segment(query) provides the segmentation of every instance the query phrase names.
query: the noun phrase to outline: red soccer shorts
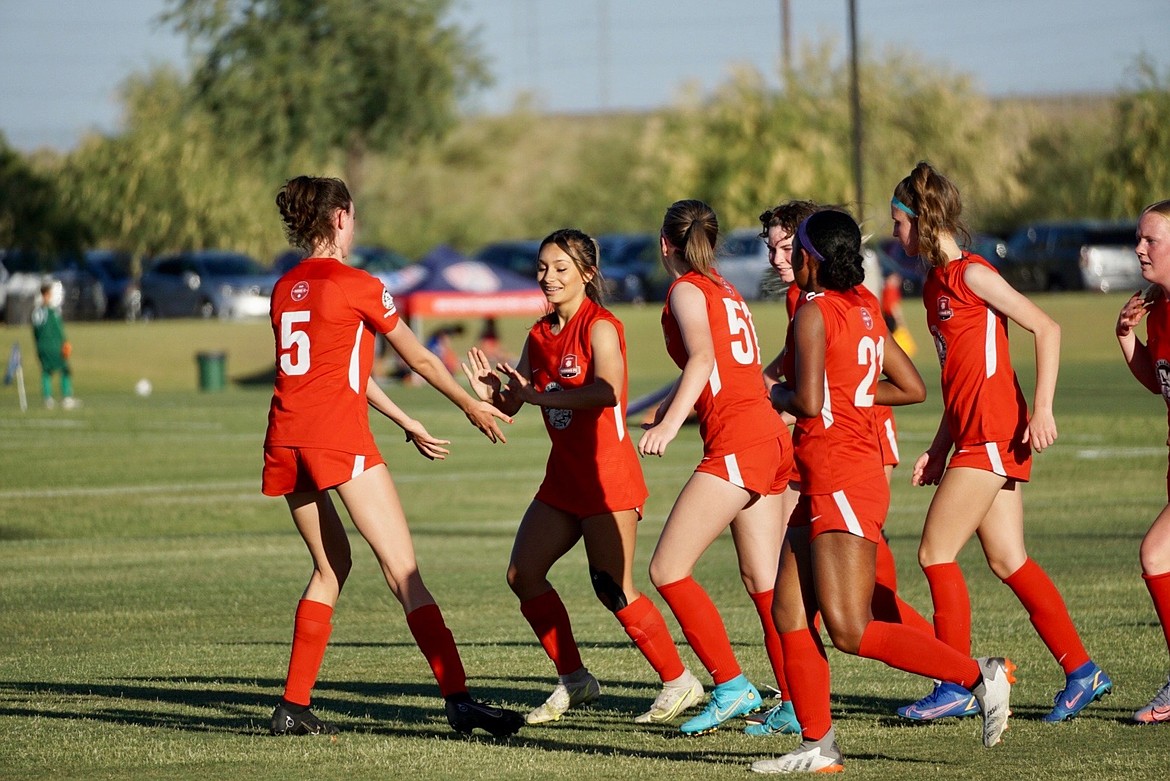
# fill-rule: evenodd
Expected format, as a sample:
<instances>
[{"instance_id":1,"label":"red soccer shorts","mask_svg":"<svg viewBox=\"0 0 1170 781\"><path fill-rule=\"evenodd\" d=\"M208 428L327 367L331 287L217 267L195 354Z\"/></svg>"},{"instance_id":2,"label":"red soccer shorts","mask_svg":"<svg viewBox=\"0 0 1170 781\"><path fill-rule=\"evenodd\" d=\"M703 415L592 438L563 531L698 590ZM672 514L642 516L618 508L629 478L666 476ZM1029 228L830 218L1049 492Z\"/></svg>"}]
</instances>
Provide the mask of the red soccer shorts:
<instances>
[{"instance_id":1,"label":"red soccer shorts","mask_svg":"<svg viewBox=\"0 0 1170 781\"><path fill-rule=\"evenodd\" d=\"M738 452L719 456L705 456L694 471L713 475L758 495L769 495L781 493L787 488L792 470L793 456L790 437L782 435L776 439L753 446Z\"/></svg>"},{"instance_id":2,"label":"red soccer shorts","mask_svg":"<svg viewBox=\"0 0 1170 781\"><path fill-rule=\"evenodd\" d=\"M262 480L262 492L269 496L283 496L291 493L318 491L329 489L345 483L384 461L377 451L365 454L356 454L323 448L279 447L266 447L264 453L264 464Z\"/></svg>"},{"instance_id":3,"label":"red soccer shorts","mask_svg":"<svg viewBox=\"0 0 1170 781\"><path fill-rule=\"evenodd\" d=\"M868 540L876 544L879 540L890 502L889 485L883 475L828 494L801 495L789 523L789 527L810 527L810 541L823 532L845 532Z\"/></svg>"},{"instance_id":4,"label":"red soccer shorts","mask_svg":"<svg viewBox=\"0 0 1170 781\"><path fill-rule=\"evenodd\" d=\"M1006 478L1025 482L1029 481L1032 460L1030 445L1016 440L1008 441L980 443L959 447L949 461L948 468L965 467L988 471Z\"/></svg>"}]
</instances>

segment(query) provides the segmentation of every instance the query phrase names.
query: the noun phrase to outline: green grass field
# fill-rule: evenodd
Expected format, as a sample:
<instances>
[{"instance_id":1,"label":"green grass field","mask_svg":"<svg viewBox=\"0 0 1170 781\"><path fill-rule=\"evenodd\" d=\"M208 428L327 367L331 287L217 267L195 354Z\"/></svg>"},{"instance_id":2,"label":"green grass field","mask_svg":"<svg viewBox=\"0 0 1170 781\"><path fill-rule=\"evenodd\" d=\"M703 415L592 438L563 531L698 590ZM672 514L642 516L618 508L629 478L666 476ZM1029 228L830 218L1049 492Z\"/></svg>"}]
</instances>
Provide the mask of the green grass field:
<instances>
[{"instance_id":1,"label":"green grass field","mask_svg":"<svg viewBox=\"0 0 1170 781\"><path fill-rule=\"evenodd\" d=\"M435 685L367 548L354 534L355 568L341 602L315 697L317 711L343 728L339 739L275 739L266 734L268 716L282 686L295 603L310 571L309 560L281 501L259 495L261 448L270 390L271 333L266 323L185 322L69 324L80 411L43 410L29 328L0 329L0 348L23 344L31 410L21 414L13 386L0 388L0 639L0 778L421 779L657 779L742 778L750 760L790 750L796 738L752 739L731 728L697 739L681 739L672 728L631 723L658 690L653 673L592 594L582 551L573 551L551 575L568 605L586 662L604 684L601 704L507 740L458 738L446 727ZM1064 326L1064 358L1057 402L1059 444L1036 459L1033 483L1025 490L1029 550L1060 586L1092 656L1115 678L1116 692L1069 724L1040 723L1064 679L1009 590L990 574L974 544L963 553L974 610L974 652L1011 656L1020 666L1011 728L999 748L982 749L975 720L917 726L900 723L892 711L928 691L929 682L830 650L838 737L853 779L1060 779L1165 779L1170 729L1132 726L1127 719L1165 682L1167 652L1136 563L1139 540L1165 499L1165 406L1132 381L1121 361L1111 328L1124 297L1068 294L1036 299ZM548 443L534 409L521 412L505 446L491 446L429 388L390 387L393 398L455 444L446 463L427 463L384 421L374 424L410 518L423 572L461 646L474 693L526 710L544 700L554 676L503 579L514 529L543 472ZM925 404L899 412L902 452L887 528L899 563L903 596L929 615L929 596L914 553L931 490L910 488L908 465L925 446L938 423L937 365L922 325L921 306L907 304L930 397ZM697 575L719 605L746 674L762 687L770 678L753 607L744 593L726 534L701 561ZM665 514L700 454L697 431L686 430L665 458L644 463L652 494L640 532L639 585ZM662 348L657 307L615 309L627 324L633 397L675 376ZM207 349L227 350L230 385L223 393L199 393L194 354ZM769 355L780 347L784 317L781 304L753 306L761 343ZM1020 379L1031 386L1031 340L1013 331ZM504 321L504 342L518 350L526 323ZM152 379L154 395L139 399L132 390L140 376ZM686 647L683 659L702 671Z\"/></svg>"}]
</instances>

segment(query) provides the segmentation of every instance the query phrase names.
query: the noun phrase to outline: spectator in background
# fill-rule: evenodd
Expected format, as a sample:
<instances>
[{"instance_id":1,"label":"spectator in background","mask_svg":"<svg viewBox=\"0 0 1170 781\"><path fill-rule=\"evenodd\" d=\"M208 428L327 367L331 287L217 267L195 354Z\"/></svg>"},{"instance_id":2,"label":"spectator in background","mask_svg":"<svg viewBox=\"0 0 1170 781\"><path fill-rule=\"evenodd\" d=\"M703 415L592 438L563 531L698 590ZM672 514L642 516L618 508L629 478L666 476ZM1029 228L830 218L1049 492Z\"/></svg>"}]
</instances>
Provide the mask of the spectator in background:
<instances>
[{"instance_id":1,"label":"spectator in background","mask_svg":"<svg viewBox=\"0 0 1170 781\"><path fill-rule=\"evenodd\" d=\"M68 411L78 407L78 401L74 398L69 360L72 350L70 342L66 338L61 312L65 289L60 281L45 281L40 287L41 299L32 312L31 320L37 353L42 369L42 392L45 406L50 409L56 406L52 391L52 378L55 373L60 373L60 387L62 398L62 407Z\"/></svg>"},{"instance_id":2,"label":"spectator in background","mask_svg":"<svg viewBox=\"0 0 1170 781\"><path fill-rule=\"evenodd\" d=\"M442 326L433 331L426 344L427 349L439 357L448 372L453 373L459 369L459 358L452 345L451 337L462 335L465 328L460 324L455 325Z\"/></svg>"}]
</instances>

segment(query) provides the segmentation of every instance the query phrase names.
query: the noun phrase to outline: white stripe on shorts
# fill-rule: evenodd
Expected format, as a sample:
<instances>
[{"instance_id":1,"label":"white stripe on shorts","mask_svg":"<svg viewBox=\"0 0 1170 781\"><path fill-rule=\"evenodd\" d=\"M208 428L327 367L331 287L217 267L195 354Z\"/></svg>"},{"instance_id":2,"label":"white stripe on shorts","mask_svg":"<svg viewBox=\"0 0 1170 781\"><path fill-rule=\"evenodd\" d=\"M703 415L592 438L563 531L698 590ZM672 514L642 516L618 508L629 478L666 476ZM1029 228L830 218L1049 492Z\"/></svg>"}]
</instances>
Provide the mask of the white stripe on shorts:
<instances>
[{"instance_id":1,"label":"white stripe on shorts","mask_svg":"<svg viewBox=\"0 0 1170 781\"><path fill-rule=\"evenodd\" d=\"M355 478L365 471L365 455L355 455L353 469L351 475L351 479Z\"/></svg>"},{"instance_id":2,"label":"white stripe on shorts","mask_svg":"<svg viewBox=\"0 0 1170 781\"><path fill-rule=\"evenodd\" d=\"M855 536L864 537L860 523L847 498L843 490L832 493L832 495L837 506L842 516L848 531Z\"/></svg>"},{"instance_id":3,"label":"white stripe on shorts","mask_svg":"<svg viewBox=\"0 0 1170 781\"><path fill-rule=\"evenodd\" d=\"M989 442L984 444L993 473L1006 478L1006 471L1003 465L1002 460L998 451L997 443L993 442Z\"/></svg>"},{"instance_id":4,"label":"white stripe on shorts","mask_svg":"<svg viewBox=\"0 0 1170 781\"><path fill-rule=\"evenodd\" d=\"M884 421L885 425L885 433L895 461L900 461L900 454L898 449L897 440L893 425L893 421L888 418Z\"/></svg>"},{"instance_id":5,"label":"white stripe on shorts","mask_svg":"<svg viewBox=\"0 0 1170 781\"><path fill-rule=\"evenodd\" d=\"M729 482L738 487L746 488L742 476L740 472L735 454L729 454L724 457L725 465L728 475Z\"/></svg>"}]
</instances>

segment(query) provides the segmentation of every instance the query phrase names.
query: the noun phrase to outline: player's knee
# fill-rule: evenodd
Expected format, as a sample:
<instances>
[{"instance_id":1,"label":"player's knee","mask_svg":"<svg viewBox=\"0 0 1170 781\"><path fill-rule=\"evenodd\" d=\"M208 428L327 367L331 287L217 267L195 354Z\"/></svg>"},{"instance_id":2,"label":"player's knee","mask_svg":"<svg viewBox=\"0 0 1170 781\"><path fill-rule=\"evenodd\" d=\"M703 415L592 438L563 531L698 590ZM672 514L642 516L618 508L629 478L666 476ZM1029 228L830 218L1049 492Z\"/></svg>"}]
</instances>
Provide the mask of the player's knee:
<instances>
[{"instance_id":1,"label":"player's knee","mask_svg":"<svg viewBox=\"0 0 1170 781\"><path fill-rule=\"evenodd\" d=\"M591 566L589 570L592 587L599 600L609 611L616 613L628 605L623 589L609 573Z\"/></svg>"},{"instance_id":2,"label":"player's knee","mask_svg":"<svg viewBox=\"0 0 1170 781\"><path fill-rule=\"evenodd\" d=\"M1158 540L1152 539L1153 535L1149 534L1142 541L1139 552L1140 563L1144 575L1155 576L1170 572L1170 545L1160 544Z\"/></svg>"},{"instance_id":3,"label":"player's knee","mask_svg":"<svg viewBox=\"0 0 1170 781\"><path fill-rule=\"evenodd\" d=\"M827 630L833 645L839 651L853 655L857 655L861 644L861 639L867 622L859 619L855 619L839 615L833 615L827 612L822 612Z\"/></svg>"},{"instance_id":4,"label":"player's knee","mask_svg":"<svg viewBox=\"0 0 1170 781\"><path fill-rule=\"evenodd\" d=\"M523 592L523 574L519 567L514 563L510 563L507 570L506 577L507 582L511 590L518 596Z\"/></svg>"}]
</instances>

